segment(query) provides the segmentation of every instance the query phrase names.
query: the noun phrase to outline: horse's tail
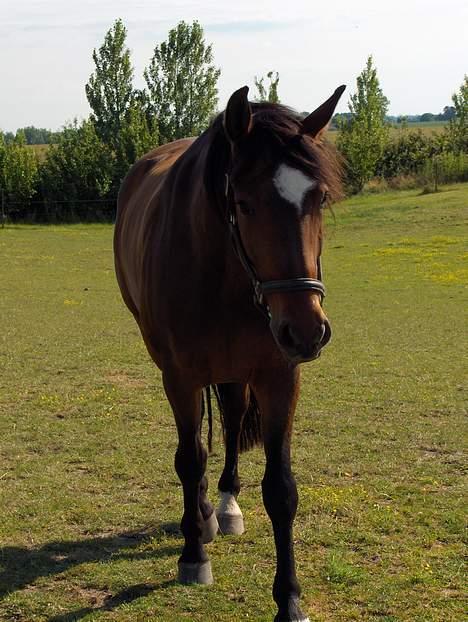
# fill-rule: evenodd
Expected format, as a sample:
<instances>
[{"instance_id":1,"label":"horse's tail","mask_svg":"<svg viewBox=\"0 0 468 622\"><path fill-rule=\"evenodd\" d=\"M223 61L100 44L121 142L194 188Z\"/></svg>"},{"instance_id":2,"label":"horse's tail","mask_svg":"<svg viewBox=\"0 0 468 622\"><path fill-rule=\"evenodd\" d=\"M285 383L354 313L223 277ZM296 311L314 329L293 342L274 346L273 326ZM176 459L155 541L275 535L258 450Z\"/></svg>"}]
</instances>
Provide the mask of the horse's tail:
<instances>
[{"instance_id":1,"label":"horse's tail","mask_svg":"<svg viewBox=\"0 0 468 622\"><path fill-rule=\"evenodd\" d=\"M249 391L249 403L242 422L239 445L241 453L247 451L256 446L261 445L263 441L261 421L261 417L257 401L251 388ZM217 385L211 385L211 387L206 387L202 402L202 413L208 412L208 448L211 453L212 447L212 417L211 390L214 393L220 414L220 418L223 432L223 437L225 437L225 425L224 412L227 405L222 403L224 402Z\"/></svg>"},{"instance_id":2,"label":"horse's tail","mask_svg":"<svg viewBox=\"0 0 468 622\"><path fill-rule=\"evenodd\" d=\"M242 423L242 427L240 439L240 451L242 452L247 451L263 443L261 415L256 398L252 390L250 388L249 403L248 407Z\"/></svg>"}]
</instances>

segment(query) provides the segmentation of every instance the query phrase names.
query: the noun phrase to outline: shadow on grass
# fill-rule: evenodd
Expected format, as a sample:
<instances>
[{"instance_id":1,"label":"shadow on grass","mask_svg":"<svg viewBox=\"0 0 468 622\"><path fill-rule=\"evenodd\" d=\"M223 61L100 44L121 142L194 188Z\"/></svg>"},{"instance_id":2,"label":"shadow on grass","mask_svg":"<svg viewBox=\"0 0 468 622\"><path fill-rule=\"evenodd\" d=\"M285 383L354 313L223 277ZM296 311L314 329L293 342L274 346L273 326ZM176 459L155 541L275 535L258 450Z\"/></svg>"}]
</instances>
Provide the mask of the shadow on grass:
<instances>
[{"instance_id":1,"label":"shadow on grass","mask_svg":"<svg viewBox=\"0 0 468 622\"><path fill-rule=\"evenodd\" d=\"M149 584L147 583L135 585L125 589L112 596L108 596L101 607L87 607L71 612L55 616L48 618L47 622L75 622L81 619L91 613L109 611L125 603L129 603L139 598L146 596L157 589L159 590L171 587L177 583L174 579L158 584Z\"/></svg>"},{"instance_id":2,"label":"shadow on grass","mask_svg":"<svg viewBox=\"0 0 468 622\"><path fill-rule=\"evenodd\" d=\"M129 559L139 560L149 558L156 559L180 553L180 546L163 546L147 551L130 551L151 538L166 537L181 538L178 523L164 523L155 527L143 529L138 531L115 534L111 536L64 542L58 541L48 543L39 548L32 548L8 546L0 548L0 599L13 592L27 587L40 577L45 577L65 572L70 568L86 562L103 562L113 559ZM80 619L92 611L109 610L143 596L154 590L167 587L174 582L170 581L159 584L142 584L129 587L114 595L108 595L101 607L92 607L50 618L50 622L69 622Z\"/></svg>"}]
</instances>

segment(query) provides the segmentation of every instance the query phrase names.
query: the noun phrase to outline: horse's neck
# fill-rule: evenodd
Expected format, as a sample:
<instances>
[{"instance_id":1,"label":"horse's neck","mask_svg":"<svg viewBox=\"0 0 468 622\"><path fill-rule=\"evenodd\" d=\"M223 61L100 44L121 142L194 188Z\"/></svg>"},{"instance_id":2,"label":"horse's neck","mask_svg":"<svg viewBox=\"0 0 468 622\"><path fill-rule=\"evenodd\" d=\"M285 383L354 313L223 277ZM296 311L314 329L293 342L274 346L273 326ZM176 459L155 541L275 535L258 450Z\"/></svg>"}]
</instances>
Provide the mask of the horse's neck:
<instances>
[{"instance_id":1,"label":"horse's neck","mask_svg":"<svg viewBox=\"0 0 468 622\"><path fill-rule=\"evenodd\" d=\"M190 194L190 200L186 203L188 220L194 246L198 251L200 261L206 261L211 264L214 260L221 262L225 260L226 252L226 246L230 244L227 217L227 199L224 194L225 182L225 175L227 171L229 160L228 146L223 138L215 134L212 140L207 136L202 136L192 150L188 151L181 165L186 169L180 172L189 180Z\"/></svg>"}]
</instances>

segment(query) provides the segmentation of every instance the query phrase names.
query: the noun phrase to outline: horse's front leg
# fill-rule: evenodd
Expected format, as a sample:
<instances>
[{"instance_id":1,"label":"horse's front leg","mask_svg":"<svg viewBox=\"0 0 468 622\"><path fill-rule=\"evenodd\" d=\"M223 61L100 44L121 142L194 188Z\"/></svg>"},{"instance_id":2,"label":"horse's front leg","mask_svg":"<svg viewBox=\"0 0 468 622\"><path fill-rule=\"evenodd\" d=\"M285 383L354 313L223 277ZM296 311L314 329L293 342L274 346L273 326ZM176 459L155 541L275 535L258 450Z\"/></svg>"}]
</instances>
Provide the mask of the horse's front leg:
<instances>
[{"instance_id":1,"label":"horse's front leg","mask_svg":"<svg viewBox=\"0 0 468 622\"><path fill-rule=\"evenodd\" d=\"M290 457L290 441L293 419L299 388L299 368L265 372L252 383L262 414L263 434L266 459L266 466L262 487L264 504L272 523L277 555L276 573L273 586L273 596L279 610L274 622L304 622L309 619L302 613L299 605L300 589L296 576L293 543L292 527L298 505L297 487L291 470Z\"/></svg>"},{"instance_id":2,"label":"horse's front leg","mask_svg":"<svg viewBox=\"0 0 468 622\"><path fill-rule=\"evenodd\" d=\"M184 507L184 512L181 523L181 529L184 536L185 542L178 566L178 579L182 584L197 583L208 584L213 582L210 563L204 547L206 536L206 520L211 517L204 516L209 510L206 498L207 481L205 475L207 456L207 450L202 445L200 433L201 413L201 389L188 388L182 381L172 375L164 374L163 377L165 390L174 414L178 432L179 442L175 457L175 467L183 487Z\"/></svg>"}]
</instances>

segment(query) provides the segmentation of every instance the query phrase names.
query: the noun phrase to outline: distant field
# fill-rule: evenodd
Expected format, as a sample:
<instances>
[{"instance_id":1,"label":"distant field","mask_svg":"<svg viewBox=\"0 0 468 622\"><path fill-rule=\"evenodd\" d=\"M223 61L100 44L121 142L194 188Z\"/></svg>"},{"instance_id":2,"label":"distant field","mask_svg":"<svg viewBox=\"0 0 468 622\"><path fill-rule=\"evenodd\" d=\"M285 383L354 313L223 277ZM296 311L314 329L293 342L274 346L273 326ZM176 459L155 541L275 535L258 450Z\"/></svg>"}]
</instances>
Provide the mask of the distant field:
<instances>
[{"instance_id":1,"label":"distant field","mask_svg":"<svg viewBox=\"0 0 468 622\"><path fill-rule=\"evenodd\" d=\"M435 121L433 122L409 122L407 125L408 129L416 129L441 131L448 126L448 122L444 121ZM398 124L394 127L398 128Z\"/></svg>"},{"instance_id":2,"label":"distant field","mask_svg":"<svg viewBox=\"0 0 468 622\"><path fill-rule=\"evenodd\" d=\"M174 581L182 540L178 528L182 507L181 489L173 467L176 433L159 374L151 363L134 322L122 302L114 279L111 225L78 225L74 226L8 226L0 230L1 297L0 372L0 621L5 622L59 622L111 620L121 622L236 621L271 622L275 611L270 592L274 570L274 549L270 523L262 506L260 486L265 459L260 448L242 456L240 469L243 486L239 502L245 513L246 533L241 537L218 538L208 547L216 583L211 587L182 587ZM464 534L466 507L463 475L468 468L462 440L466 422L467 247L465 222L468 202L468 183L423 196L414 191L354 198L337 207L327 223L324 266L327 289L326 309L333 325L333 339L319 361L303 367L303 388L294 430L293 465L299 486L300 504L295 528L296 554L304 608L313 622L460 622L465 619ZM224 455L217 426L214 453L209 460L210 495L213 500Z\"/></svg>"},{"instance_id":3,"label":"distant field","mask_svg":"<svg viewBox=\"0 0 468 622\"><path fill-rule=\"evenodd\" d=\"M391 129L391 135L396 136L400 131L419 130L429 134L443 132L447 122L423 122L421 123L409 123L404 130L398 126L393 126ZM39 155L40 159L44 159L50 145L44 144L46 145L30 145L29 148L34 150ZM339 132L336 130L329 130L328 135L331 141L335 142Z\"/></svg>"},{"instance_id":4,"label":"distant field","mask_svg":"<svg viewBox=\"0 0 468 622\"><path fill-rule=\"evenodd\" d=\"M47 144L42 144L40 145L28 145L28 148L34 151L38 156L39 160L43 161L46 157L47 152L51 145Z\"/></svg>"},{"instance_id":5,"label":"distant field","mask_svg":"<svg viewBox=\"0 0 468 622\"><path fill-rule=\"evenodd\" d=\"M420 122L416 123L408 123L405 128L395 125L390 128L390 136L395 139L401 132L414 131L421 131L425 134L434 134L442 133L447 125L446 122ZM327 135L333 143L335 142L339 133L339 130L329 130Z\"/></svg>"}]
</instances>

